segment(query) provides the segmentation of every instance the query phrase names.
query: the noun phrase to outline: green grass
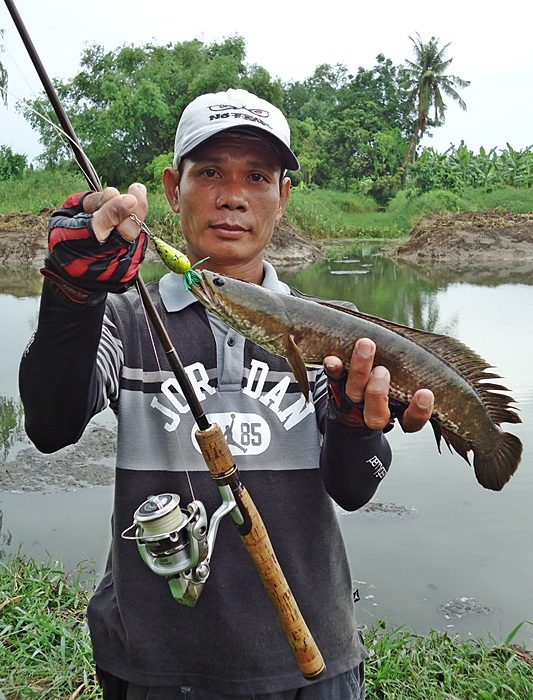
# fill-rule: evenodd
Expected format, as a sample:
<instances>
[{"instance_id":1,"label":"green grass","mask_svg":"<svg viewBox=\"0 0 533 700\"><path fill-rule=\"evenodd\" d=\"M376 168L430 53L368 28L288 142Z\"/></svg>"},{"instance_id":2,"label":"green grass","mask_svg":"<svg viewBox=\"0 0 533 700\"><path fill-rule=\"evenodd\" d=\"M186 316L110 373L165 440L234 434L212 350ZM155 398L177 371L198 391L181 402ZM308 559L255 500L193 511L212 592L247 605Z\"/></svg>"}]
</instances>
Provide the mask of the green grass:
<instances>
[{"instance_id":1,"label":"green grass","mask_svg":"<svg viewBox=\"0 0 533 700\"><path fill-rule=\"evenodd\" d=\"M0 564L0 700L55 700L71 698L100 698L94 675L91 646L85 624L85 611L89 596L86 573L82 568L67 575L58 562L42 563L16 556L7 563Z\"/></svg>"},{"instance_id":2,"label":"green grass","mask_svg":"<svg viewBox=\"0 0 533 700\"><path fill-rule=\"evenodd\" d=\"M0 181L0 213L20 212L37 214L44 209L49 209L58 207L70 193L88 190L88 186L83 176L77 171L71 171L63 169L59 170L26 170L21 178Z\"/></svg>"},{"instance_id":3,"label":"green grass","mask_svg":"<svg viewBox=\"0 0 533 700\"><path fill-rule=\"evenodd\" d=\"M359 238L395 238L406 234L405 224L394 215L378 210L378 205L369 196L327 190L297 187L292 190L288 208L287 215L307 237L314 239Z\"/></svg>"},{"instance_id":4,"label":"green grass","mask_svg":"<svg viewBox=\"0 0 533 700\"><path fill-rule=\"evenodd\" d=\"M286 215L307 238L331 241L346 239L387 239L407 236L413 225L422 218L438 212L482 211L499 207L520 213L533 211L533 189L504 186L497 188L466 188L460 193L437 189L417 196L410 190L401 190L384 210L380 210L375 201L368 195L309 187L296 187L292 190ZM88 189L82 174L69 166L54 170L26 171L21 179L0 181L0 213L21 212L35 213L59 206L68 194ZM171 210L161 187L148 190L149 211L146 220L154 232L180 248L183 243L179 219Z\"/></svg>"},{"instance_id":5,"label":"green grass","mask_svg":"<svg viewBox=\"0 0 533 700\"><path fill-rule=\"evenodd\" d=\"M16 556L0 566L0 700L89 700L101 697L94 676L90 643L85 627L85 612L93 580L83 567L67 574L58 562L39 563L31 559ZM531 700L533 696L533 666L524 660L518 648L511 645L518 632L521 624L504 641L488 645L479 640L463 640L435 630L425 636L407 628L388 629L385 621L376 623L367 636L366 645L372 655L366 662L367 700Z\"/></svg>"},{"instance_id":6,"label":"green grass","mask_svg":"<svg viewBox=\"0 0 533 700\"><path fill-rule=\"evenodd\" d=\"M368 700L394 699L399 700L529 700L533 697L533 666L519 655L520 649L510 645L520 626L505 641L488 645L480 640L464 640L433 629L428 635L420 635L413 629L399 628L392 630L381 629L382 625L378 624L367 639L366 644L373 654L366 662Z\"/></svg>"}]
</instances>

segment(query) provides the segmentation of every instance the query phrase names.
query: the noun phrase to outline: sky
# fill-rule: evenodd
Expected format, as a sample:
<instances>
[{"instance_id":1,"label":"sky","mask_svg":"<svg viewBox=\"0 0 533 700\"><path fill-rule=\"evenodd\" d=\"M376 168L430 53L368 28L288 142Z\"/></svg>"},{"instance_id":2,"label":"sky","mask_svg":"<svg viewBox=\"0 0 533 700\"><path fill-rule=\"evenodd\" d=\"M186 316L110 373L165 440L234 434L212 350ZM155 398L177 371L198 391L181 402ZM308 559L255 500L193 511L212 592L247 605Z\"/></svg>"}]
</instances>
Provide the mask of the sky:
<instances>
[{"instance_id":1,"label":"sky","mask_svg":"<svg viewBox=\"0 0 533 700\"><path fill-rule=\"evenodd\" d=\"M463 140L476 154L480 148L503 150L508 142L517 151L533 145L533 54L531 38L532 11L523 0L508 0L504 3L482 4L456 0L421 5L419 0L384 0L374 3L340 0L303 4L278 0L260 4L241 2L157 0L147 4L121 0L92 0L84 5L67 0L15 0L17 8L50 78L70 79L78 73L81 54L86 45L97 43L111 51L123 45L164 44L198 39L207 44L240 34L246 41L248 64L258 64L284 83L305 80L320 64L344 64L353 75L359 67L372 68L381 52L397 66L413 56L411 37L418 35L426 43L433 35L444 45L449 43L448 56L454 59L447 73L472 81L469 87L459 92L468 106L464 113L449 99L445 125L435 130L433 138L424 138L423 143L441 152ZM8 109L0 103L0 143L33 159L42 151L37 135L15 109L16 98L32 98L43 90L4 2L0 0L0 28L5 30L1 60L9 75Z\"/></svg>"}]
</instances>

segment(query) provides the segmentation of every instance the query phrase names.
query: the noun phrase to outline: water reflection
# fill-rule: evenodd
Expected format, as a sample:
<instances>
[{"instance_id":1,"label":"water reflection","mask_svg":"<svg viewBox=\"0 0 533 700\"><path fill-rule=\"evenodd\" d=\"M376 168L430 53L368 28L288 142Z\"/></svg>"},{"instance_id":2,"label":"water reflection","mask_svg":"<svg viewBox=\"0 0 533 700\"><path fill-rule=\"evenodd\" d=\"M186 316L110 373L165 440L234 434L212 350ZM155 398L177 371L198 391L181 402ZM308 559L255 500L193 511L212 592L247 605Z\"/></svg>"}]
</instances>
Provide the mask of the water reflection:
<instances>
[{"instance_id":1,"label":"water reflection","mask_svg":"<svg viewBox=\"0 0 533 700\"><path fill-rule=\"evenodd\" d=\"M0 294L4 294L11 295L18 298L23 297L34 297L40 294L43 279L38 270L32 267L10 266L0 266Z\"/></svg>"},{"instance_id":2,"label":"water reflection","mask_svg":"<svg viewBox=\"0 0 533 700\"><path fill-rule=\"evenodd\" d=\"M454 335L457 320L451 319L445 325L440 321L437 294L445 285L437 281L421 279L416 272L405 266L399 267L388 257L381 253L383 246L363 245L359 244L338 253L333 252L332 257L318 262L308 269L292 274L281 273L281 277L288 283L307 293L331 299L343 299L351 301L363 312L423 330Z\"/></svg>"},{"instance_id":3,"label":"water reflection","mask_svg":"<svg viewBox=\"0 0 533 700\"><path fill-rule=\"evenodd\" d=\"M505 284L518 284L533 285L533 260L493 260L485 262L473 261L468 259L456 261L428 261L417 259L413 260L397 259L398 268L406 268L417 275L419 279L442 285L454 283L481 285L488 287L499 286Z\"/></svg>"},{"instance_id":4,"label":"water reflection","mask_svg":"<svg viewBox=\"0 0 533 700\"><path fill-rule=\"evenodd\" d=\"M11 448L20 437L23 430L23 408L20 400L15 399L8 397L0 396L0 458L2 461L6 460Z\"/></svg>"}]
</instances>

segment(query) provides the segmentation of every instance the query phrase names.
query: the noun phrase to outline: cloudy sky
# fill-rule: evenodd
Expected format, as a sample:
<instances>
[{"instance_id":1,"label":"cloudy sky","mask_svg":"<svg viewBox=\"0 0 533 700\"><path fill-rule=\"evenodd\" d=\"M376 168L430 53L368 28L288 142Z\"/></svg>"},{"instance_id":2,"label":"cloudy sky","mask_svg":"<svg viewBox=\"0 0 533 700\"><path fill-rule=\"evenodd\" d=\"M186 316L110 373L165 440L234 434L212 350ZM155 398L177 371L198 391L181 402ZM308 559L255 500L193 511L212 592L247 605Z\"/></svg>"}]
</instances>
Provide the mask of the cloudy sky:
<instances>
[{"instance_id":1,"label":"cloudy sky","mask_svg":"<svg viewBox=\"0 0 533 700\"><path fill-rule=\"evenodd\" d=\"M424 142L440 151L463 140L477 153L479 147L503 149L508 141L517 150L533 145L533 51L531 45L531 11L523 0L509 0L501 4L485 4L454 0L443 3L422 4L413 0L362 3L351 0L332 0L314 4L272 0L265 3L237 2L231 3L212 0L154 0L150 3L134 3L129 0L93 0L84 4L63 0L16 0L16 5L47 71L51 78L71 78L78 72L80 55L85 45L97 42L109 50L128 44L179 42L196 38L208 43L238 34L246 39L248 64L257 63L284 82L306 79L322 63L343 64L354 74L360 66L373 68L377 54L382 53L397 65L412 57L412 44L408 36L419 34L424 42L435 36L444 44L450 42L449 55L454 59L449 72L471 81L471 85L461 92L468 107L466 114L450 102L445 125L436 131L433 139ZM41 152L37 137L15 111L15 98L32 97L41 91L41 86L4 3L0 0L0 27L5 30L3 41L5 51L0 58L9 75L9 104L7 109L0 104L0 143L32 158Z\"/></svg>"}]
</instances>

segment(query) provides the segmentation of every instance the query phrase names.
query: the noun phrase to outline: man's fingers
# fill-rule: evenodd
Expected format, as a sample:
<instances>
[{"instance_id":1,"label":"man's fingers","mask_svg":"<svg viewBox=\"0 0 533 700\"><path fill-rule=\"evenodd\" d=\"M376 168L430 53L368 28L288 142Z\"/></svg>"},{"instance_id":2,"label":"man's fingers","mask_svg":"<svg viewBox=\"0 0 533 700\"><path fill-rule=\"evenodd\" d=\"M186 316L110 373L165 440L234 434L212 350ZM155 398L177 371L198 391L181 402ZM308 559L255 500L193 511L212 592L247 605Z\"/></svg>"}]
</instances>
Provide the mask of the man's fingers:
<instances>
[{"instance_id":1,"label":"man's fingers","mask_svg":"<svg viewBox=\"0 0 533 700\"><path fill-rule=\"evenodd\" d=\"M323 362L325 371L328 377L332 379L340 379L345 373L342 360L336 356L326 356Z\"/></svg>"},{"instance_id":2,"label":"man's fingers","mask_svg":"<svg viewBox=\"0 0 533 700\"><path fill-rule=\"evenodd\" d=\"M106 187L103 192L95 192L85 195L83 202L83 208L86 213L93 214L105 203L114 197L118 196L120 193L115 187Z\"/></svg>"},{"instance_id":3,"label":"man's fingers","mask_svg":"<svg viewBox=\"0 0 533 700\"><path fill-rule=\"evenodd\" d=\"M388 399L390 386L390 373L385 367L377 366L371 371L364 393L364 421L368 427L375 430L382 429L387 425L390 419L390 412L388 403Z\"/></svg>"},{"instance_id":4,"label":"man's fingers","mask_svg":"<svg viewBox=\"0 0 533 700\"><path fill-rule=\"evenodd\" d=\"M137 183L130 186L127 194L121 195L113 188L106 188L102 194L100 201L95 199L89 202L88 207L98 205L93 215L93 229L98 240L104 241L116 226L124 238L129 241L135 240L140 235L140 227L136 222L129 218L131 214L135 214L143 222L147 211L146 188L142 185ZM88 210L84 200L84 209Z\"/></svg>"},{"instance_id":5,"label":"man's fingers","mask_svg":"<svg viewBox=\"0 0 533 700\"><path fill-rule=\"evenodd\" d=\"M148 210L147 199L147 194L146 187L139 183L133 183L128 189L128 195L135 197L137 203L133 210L129 212L128 216L118 227L121 234L126 240L133 241L138 237L141 231L139 224L129 218L130 214L135 214L138 220L144 222Z\"/></svg>"},{"instance_id":6,"label":"man's fingers","mask_svg":"<svg viewBox=\"0 0 533 700\"><path fill-rule=\"evenodd\" d=\"M112 230L122 224L125 227L123 223L130 215L134 210L137 205L137 200L133 195L127 194L125 195L119 195L102 205L93 215L93 229L96 236L100 241L106 240ZM139 226L135 225L138 236L139 230ZM135 236L130 239L134 240Z\"/></svg>"},{"instance_id":7,"label":"man's fingers","mask_svg":"<svg viewBox=\"0 0 533 700\"><path fill-rule=\"evenodd\" d=\"M372 340L365 338L361 338L355 344L354 349L351 357L346 384L346 393L349 399L356 403L362 402L365 398L365 391L371 374L376 348L375 344Z\"/></svg>"},{"instance_id":8,"label":"man's fingers","mask_svg":"<svg viewBox=\"0 0 533 700\"><path fill-rule=\"evenodd\" d=\"M427 389L420 389L414 394L412 399L402 418L402 426L404 431L409 433L419 431L428 421L433 411L434 399L433 393Z\"/></svg>"}]
</instances>

